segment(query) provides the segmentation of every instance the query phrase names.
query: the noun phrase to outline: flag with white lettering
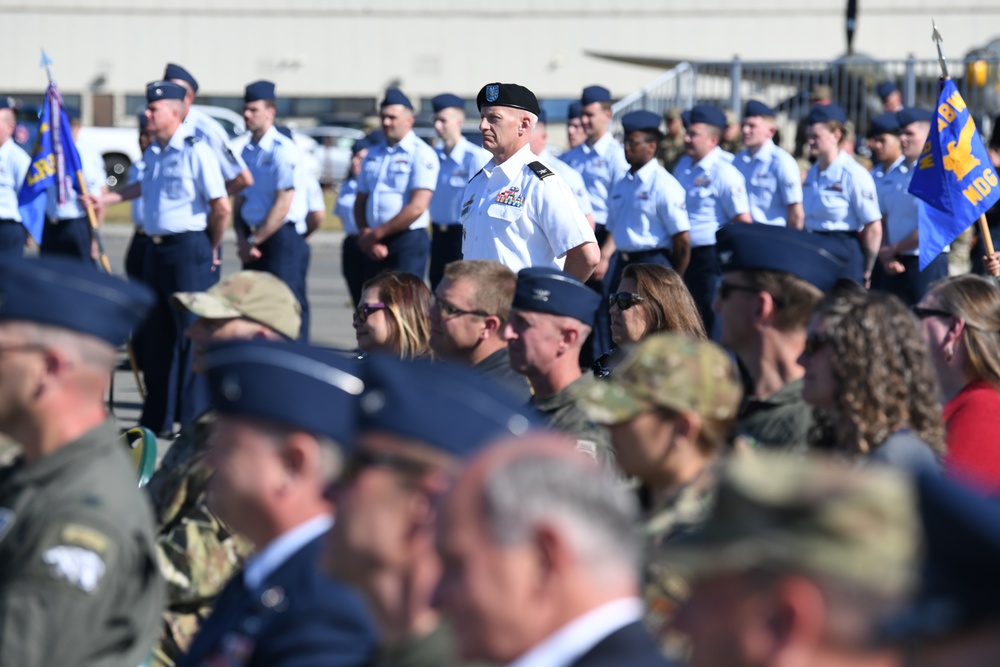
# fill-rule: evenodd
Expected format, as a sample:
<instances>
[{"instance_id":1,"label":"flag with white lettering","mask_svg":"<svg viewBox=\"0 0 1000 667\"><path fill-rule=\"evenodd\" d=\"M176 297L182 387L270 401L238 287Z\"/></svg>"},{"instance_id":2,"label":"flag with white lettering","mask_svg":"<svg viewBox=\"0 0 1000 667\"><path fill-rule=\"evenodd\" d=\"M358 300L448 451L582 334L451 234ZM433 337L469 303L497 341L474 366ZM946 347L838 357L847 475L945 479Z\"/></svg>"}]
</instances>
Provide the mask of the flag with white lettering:
<instances>
[{"instance_id":1,"label":"flag with white lettering","mask_svg":"<svg viewBox=\"0 0 1000 667\"><path fill-rule=\"evenodd\" d=\"M919 263L921 271L951 242L1000 199L997 174L990 159L983 141L960 93L952 80L947 79L942 82L937 108L931 126L928 140L923 149L909 187L909 192L928 204L919 219Z\"/></svg>"},{"instance_id":2,"label":"flag with white lettering","mask_svg":"<svg viewBox=\"0 0 1000 667\"><path fill-rule=\"evenodd\" d=\"M18 195L18 202L23 224L36 242L41 243L47 199L47 192L50 187L58 188L58 202L65 202L71 189L80 191L78 172L82 172L82 163L74 143L68 118L63 107L62 97L53 83L47 89L39 120L38 134L27 175Z\"/></svg>"}]
</instances>

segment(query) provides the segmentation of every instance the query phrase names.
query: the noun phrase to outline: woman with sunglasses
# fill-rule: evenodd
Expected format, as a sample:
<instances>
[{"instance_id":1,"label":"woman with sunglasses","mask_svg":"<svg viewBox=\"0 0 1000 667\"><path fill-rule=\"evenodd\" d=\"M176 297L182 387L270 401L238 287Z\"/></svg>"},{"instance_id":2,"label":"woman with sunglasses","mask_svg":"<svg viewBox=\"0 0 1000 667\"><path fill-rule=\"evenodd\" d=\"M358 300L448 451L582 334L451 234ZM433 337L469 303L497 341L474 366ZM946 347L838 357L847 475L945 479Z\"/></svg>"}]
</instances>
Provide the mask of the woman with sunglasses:
<instances>
[{"instance_id":1,"label":"woman with sunglasses","mask_svg":"<svg viewBox=\"0 0 1000 667\"><path fill-rule=\"evenodd\" d=\"M997 417L1000 413L1000 292L991 280L973 275L961 275L935 283L914 310L921 321L921 330L930 352L930 357L938 378L944 403L943 415L946 425L947 453L945 459L945 471L971 481L991 493L1000 492L1000 431L997 427Z\"/></svg>"},{"instance_id":2,"label":"woman with sunglasses","mask_svg":"<svg viewBox=\"0 0 1000 667\"><path fill-rule=\"evenodd\" d=\"M361 299L354 314L353 324L359 349L365 353L377 350L389 353L404 359L430 356L429 338L430 326L427 314L431 306L431 292L420 278L412 274L394 271L383 271L363 285Z\"/></svg>"},{"instance_id":3,"label":"woman with sunglasses","mask_svg":"<svg viewBox=\"0 0 1000 667\"><path fill-rule=\"evenodd\" d=\"M818 304L809 324L805 349L799 360L805 371L802 395L817 410L816 421L828 427L814 429L812 444L818 448L835 451L866 462L873 461L909 470L939 470L937 455L944 450L943 426L936 397L937 385L927 350L914 317L899 298L885 293L835 290Z\"/></svg>"},{"instance_id":4,"label":"woman with sunglasses","mask_svg":"<svg viewBox=\"0 0 1000 667\"><path fill-rule=\"evenodd\" d=\"M698 340L706 340L707 336L695 303L681 277L672 269L665 266L641 263L628 265L624 270L616 292L609 295L609 302L612 339L616 347L604 354L594 363L593 370L597 377L609 377L619 350L624 345L637 343L651 333L662 331L682 333Z\"/></svg>"}]
</instances>

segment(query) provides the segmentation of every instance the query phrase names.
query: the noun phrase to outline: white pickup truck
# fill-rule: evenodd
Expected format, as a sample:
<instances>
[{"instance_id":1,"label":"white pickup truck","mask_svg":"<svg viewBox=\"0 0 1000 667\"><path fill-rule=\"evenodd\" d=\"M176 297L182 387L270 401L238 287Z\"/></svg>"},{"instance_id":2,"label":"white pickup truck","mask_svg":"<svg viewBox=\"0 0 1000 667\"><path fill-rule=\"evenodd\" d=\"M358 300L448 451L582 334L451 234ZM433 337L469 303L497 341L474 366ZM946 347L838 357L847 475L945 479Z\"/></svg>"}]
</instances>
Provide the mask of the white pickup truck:
<instances>
[{"instance_id":1,"label":"white pickup truck","mask_svg":"<svg viewBox=\"0 0 1000 667\"><path fill-rule=\"evenodd\" d=\"M79 144L88 146L102 155L107 175L107 184L110 190L121 189L127 182L128 172L132 163L142 157L138 143L138 128L102 127L82 127L77 140ZM230 147L237 155L249 140L242 115L224 107L201 105L193 105L218 121L228 135ZM319 171L319 162L315 155L319 145L312 137L296 132L292 135L306 157L306 168L318 177Z\"/></svg>"}]
</instances>

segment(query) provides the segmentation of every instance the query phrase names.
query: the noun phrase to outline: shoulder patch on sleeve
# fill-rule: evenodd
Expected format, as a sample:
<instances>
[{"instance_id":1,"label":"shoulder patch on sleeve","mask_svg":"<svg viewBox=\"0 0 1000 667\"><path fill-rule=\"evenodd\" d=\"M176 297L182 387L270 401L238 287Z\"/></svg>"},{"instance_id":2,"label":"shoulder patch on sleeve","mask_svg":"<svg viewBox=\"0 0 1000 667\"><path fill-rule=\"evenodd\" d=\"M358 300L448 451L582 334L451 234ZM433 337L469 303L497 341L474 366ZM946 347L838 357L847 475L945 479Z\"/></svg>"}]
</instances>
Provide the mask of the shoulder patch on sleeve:
<instances>
[{"instance_id":1,"label":"shoulder patch on sleeve","mask_svg":"<svg viewBox=\"0 0 1000 667\"><path fill-rule=\"evenodd\" d=\"M540 179L543 180L555 174L547 167L539 161L534 161L528 164L529 169Z\"/></svg>"},{"instance_id":2,"label":"shoulder patch on sleeve","mask_svg":"<svg viewBox=\"0 0 1000 667\"><path fill-rule=\"evenodd\" d=\"M91 594L95 592L106 571L106 565L101 556L93 551L78 546L60 545L50 548L41 554L42 561L48 568L48 573L51 578L64 580L72 586L80 589L86 593Z\"/></svg>"},{"instance_id":3,"label":"shoulder patch on sleeve","mask_svg":"<svg viewBox=\"0 0 1000 667\"><path fill-rule=\"evenodd\" d=\"M230 163L234 165L238 165L239 164L237 159L231 150L227 145L223 145L223 153Z\"/></svg>"}]
</instances>

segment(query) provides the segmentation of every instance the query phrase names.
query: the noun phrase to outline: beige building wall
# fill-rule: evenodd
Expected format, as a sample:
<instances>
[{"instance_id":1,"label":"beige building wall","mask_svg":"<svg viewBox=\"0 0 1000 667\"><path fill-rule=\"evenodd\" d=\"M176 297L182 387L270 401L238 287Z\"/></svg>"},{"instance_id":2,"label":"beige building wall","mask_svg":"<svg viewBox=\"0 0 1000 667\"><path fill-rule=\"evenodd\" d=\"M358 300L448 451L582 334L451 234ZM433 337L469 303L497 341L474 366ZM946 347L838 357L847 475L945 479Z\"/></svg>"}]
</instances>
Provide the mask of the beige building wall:
<instances>
[{"instance_id":1,"label":"beige building wall","mask_svg":"<svg viewBox=\"0 0 1000 667\"><path fill-rule=\"evenodd\" d=\"M471 98L485 82L497 80L520 82L544 97L573 97L586 85L600 81L621 97L657 77L658 70L601 61L584 55L585 50L707 59L831 59L845 52L844 0L583 0L478 2L467 0L171 0L0 0L0 42L6 46L1 90L18 93L41 91L46 80L38 66L40 46L50 54L58 81L65 92L95 91L119 96L142 93L145 83L160 76L166 61L177 61L192 70L206 94L237 95L247 82L264 77L276 81L279 93L286 96L374 97L389 83L399 83L415 100L447 90ZM854 49L881 58L932 57L931 16L937 19L952 60L1000 35L1000 0L862 0Z\"/></svg>"}]
</instances>

